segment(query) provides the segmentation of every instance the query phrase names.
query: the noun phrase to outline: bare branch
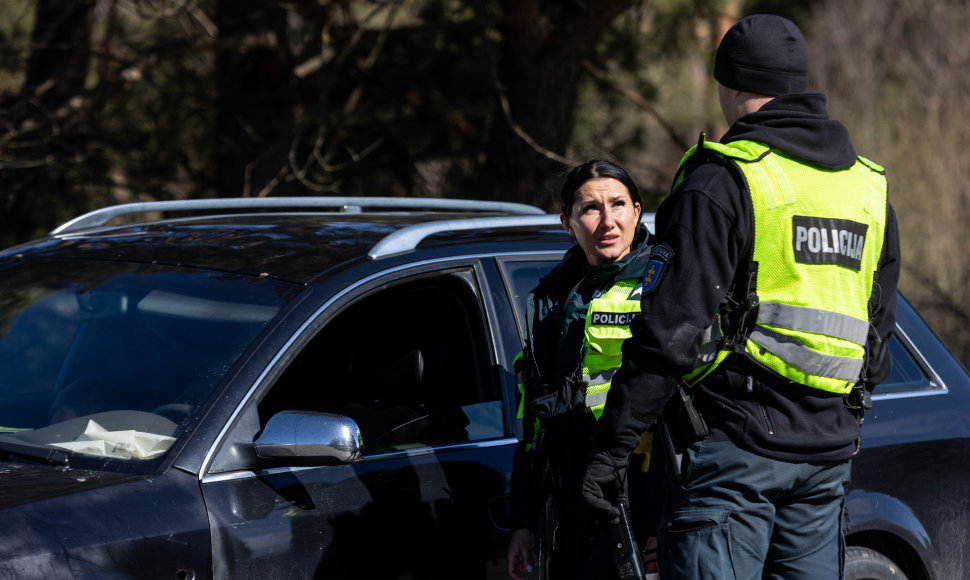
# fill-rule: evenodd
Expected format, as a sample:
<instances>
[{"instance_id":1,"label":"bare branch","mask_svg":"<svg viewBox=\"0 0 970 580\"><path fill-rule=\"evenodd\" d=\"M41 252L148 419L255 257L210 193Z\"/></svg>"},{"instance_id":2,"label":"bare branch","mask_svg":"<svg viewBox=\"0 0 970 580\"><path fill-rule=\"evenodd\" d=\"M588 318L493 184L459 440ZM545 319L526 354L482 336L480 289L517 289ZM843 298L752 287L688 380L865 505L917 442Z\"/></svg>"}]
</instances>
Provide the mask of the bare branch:
<instances>
[{"instance_id":1,"label":"bare branch","mask_svg":"<svg viewBox=\"0 0 970 580\"><path fill-rule=\"evenodd\" d=\"M514 120L505 90L499 81L497 75L493 74L495 88L500 101L501 107L506 121L515 134L527 144L535 151L548 159L567 165L576 165L575 161L546 148L538 143Z\"/></svg>"},{"instance_id":2,"label":"bare branch","mask_svg":"<svg viewBox=\"0 0 970 580\"><path fill-rule=\"evenodd\" d=\"M379 32L367 56L358 68L360 73L359 80L346 99L334 126L327 129L321 127L312 151L307 157L301 167L296 168L296 160L292 150L289 159L290 166L293 170L293 177L309 188L316 191L325 186L319 183L312 183L308 178L310 164L314 163L328 173L342 164L332 162L333 149L337 144L337 136L341 135L361 101L369 76L384 48L389 32L393 27L398 11L411 1L403 0L375 8L365 18L365 22L375 18L380 10L388 10L384 27ZM338 64L346 60L351 54L363 35L363 28L358 28L347 47L335 60ZM355 162L370 153L380 145L380 140L371 145L361 154L351 154L351 159ZM296 67L302 71L305 66L313 67L312 63L304 62Z\"/></svg>"},{"instance_id":3,"label":"bare branch","mask_svg":"<svg viewBox=\"0 0 970 580\"><path fill-rule=\"evenodd\" d=\"M690 146L680 135L674 126L670 123L641 95L633 89L621 85L592 65L588 60L583 60L584 69L600 82L629 100L657 121L673 143L682 150L687 150Z\"/></svg>"}]
</instances>

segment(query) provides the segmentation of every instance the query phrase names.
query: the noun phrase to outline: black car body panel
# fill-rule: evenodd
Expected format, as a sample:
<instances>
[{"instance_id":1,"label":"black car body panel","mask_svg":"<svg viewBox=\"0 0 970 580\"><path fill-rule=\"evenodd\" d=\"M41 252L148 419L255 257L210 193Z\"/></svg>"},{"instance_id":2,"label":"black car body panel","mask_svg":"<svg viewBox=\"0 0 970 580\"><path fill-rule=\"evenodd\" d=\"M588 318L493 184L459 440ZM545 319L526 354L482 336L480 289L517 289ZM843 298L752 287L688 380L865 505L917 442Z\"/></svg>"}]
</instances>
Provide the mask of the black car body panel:
<instances>
[{"instance_id":1,"label":"black car body panel","mask_svg":"<svg viewBox=\"0 0 970 580\"><path fill-rule=\"evenodd\" d=\"M210 215L74 228L0 253L0 518L0 575L21 578L506 578L504 519L513 451L517 398L512 362L525 336L525 295L572 243L553 216L511 218L493 207L477 213L409 211L349 213L305 211ZM970 578L968 535L970 383L966 372L904 300L900 300L899 335L893 339L894 373L878 391L863 428L863 450L854 461L847 502L846 541L887 555L912 579ZM269 420L308 414L336 430L351 419L357 432L275 441L272 454L258 447ZM355 456L337 442L362 442L363 458L347 462L333 458Z\"/></svg>"},{"instance_id":2,"label":"black car body panel","mask_svg":"<svg viewBox=\"0 0 970 580\"><path fill-rule=\"evenodd\" d=\"M410 214L375 217L371 214L340 215L338 219L327 215L295 214L274 215L269 223L266 216L246 214L208 218L185 218L158 223L97 229L74 233L10 249L3 254L32 259L50 256L60 259L82 258L172 264L211 270L224 270L306 283L345 263L358 263L376 243L404 227L428 222L429 215ZM548 248L560 248L565 235L554 229L539 232L534 228L491 230L487 228L429 237L421 248L444 248L444 255L453 254L456 244L465 246L464 251L474 252L476 245L485 253L493 253L503 245L512 251L541 244ZM458 214L434 215L436 221L460 219Z\"/></svg>"},{"instance_id":3,"label":"black car body panel","mask_svg":"<svg viewBox=\"0 0 970 580\"><path fill-rule=\"evenodd\" d=\"M347 465L263 473L257 476L213 481L203 485L212 524L217 577L238 578L293 577L352 578L440 577L444 570L458 578L482 577L487 571L482 564L499 563L503 557L490 542L488 505L480 499L502 495L505 489L510 449L503 445L483 448L439 450L432 453Z\"/></svg>"},{"instance_id":4,"label":"black car body panel","mask_svg":"<svg viewBox=\"0 0 970 580\"><path fill-rule=\"evenodd\" d=\"M84 470L9 462L0 465L0 489L4 490L2 557L0 561L0 576L12 578L179 578L208 577L211 569L211 552L206 512L195 477L172 469L164 477L118 476ZM21 490L35 486L30 502L17 502L12 482L19 482Z\"/></svg>"}]
</instances>

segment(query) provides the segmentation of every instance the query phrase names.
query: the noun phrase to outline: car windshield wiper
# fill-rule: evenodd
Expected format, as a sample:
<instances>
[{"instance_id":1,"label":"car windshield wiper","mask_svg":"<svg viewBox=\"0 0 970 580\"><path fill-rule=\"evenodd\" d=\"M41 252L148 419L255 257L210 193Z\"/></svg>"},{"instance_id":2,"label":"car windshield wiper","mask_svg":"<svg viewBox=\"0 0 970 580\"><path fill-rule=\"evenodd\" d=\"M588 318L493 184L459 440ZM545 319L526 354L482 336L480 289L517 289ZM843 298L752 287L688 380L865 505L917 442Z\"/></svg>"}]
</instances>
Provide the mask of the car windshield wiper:
<instances>
[{"instance_id":1,"label":"car windshield wiper","mask_svg":"<svg viewBox=\"0 0 970 580\"><path fill-rule=\"evenodd\" d=\"M61 466L69 466L70 462L70 454L64 450L19 443L4 439L0 439L0 457L11 459L24 459L29 461Z\"/></svg>"}]
</instances>

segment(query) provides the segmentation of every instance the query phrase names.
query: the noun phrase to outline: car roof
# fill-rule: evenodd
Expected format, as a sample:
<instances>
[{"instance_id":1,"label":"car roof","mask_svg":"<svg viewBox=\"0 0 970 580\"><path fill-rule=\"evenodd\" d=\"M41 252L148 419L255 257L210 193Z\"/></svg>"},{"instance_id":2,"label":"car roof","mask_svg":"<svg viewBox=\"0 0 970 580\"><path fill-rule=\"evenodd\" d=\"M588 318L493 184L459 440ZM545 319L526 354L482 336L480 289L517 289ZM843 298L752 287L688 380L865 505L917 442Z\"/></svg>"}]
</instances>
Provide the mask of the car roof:
<instances>
[{"instance_id":1,"label":"car roof","mask_svg":"<svg viewBox=\"0 0 970 580\"><path fill-rule=\"evenodd\" d=\"M76 218L53 230L48 237L7 250L2 255L76 259L94 259L158 263L236 272L306 283L334 268L361 262L399 258L417 250L449 254L497 251L559 251L571 243L559 224L559 217L527 204L430 198L311 198L238 198L139 203L112 206ZM136 219L139 215L144 221L111 225L111 221Z\"/></svg>"}]
</instances>

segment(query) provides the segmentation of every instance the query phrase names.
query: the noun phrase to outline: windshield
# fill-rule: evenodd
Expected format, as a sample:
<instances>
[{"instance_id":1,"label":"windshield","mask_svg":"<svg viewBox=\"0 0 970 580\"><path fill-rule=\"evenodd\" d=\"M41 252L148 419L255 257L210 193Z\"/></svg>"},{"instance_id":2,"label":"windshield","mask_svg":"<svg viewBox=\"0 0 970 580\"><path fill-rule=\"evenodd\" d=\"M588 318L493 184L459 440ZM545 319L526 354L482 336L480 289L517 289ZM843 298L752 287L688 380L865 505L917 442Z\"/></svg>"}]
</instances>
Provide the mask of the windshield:
<instances>
[{"instance_id":1,"label":"windshield","mask_svg":"<svg viewBox=\"0 0 970 580\"><path fill-rule=\"evenodd\" d=\"M36 448L38 457L48 457L53 448L63 453L131 461L156 459L165 453L259 333L301 289L297 286L263 278L183 268L107 261L47 260L0 265L0 447L23 451Z\"/></svg>"}]
</instances>

